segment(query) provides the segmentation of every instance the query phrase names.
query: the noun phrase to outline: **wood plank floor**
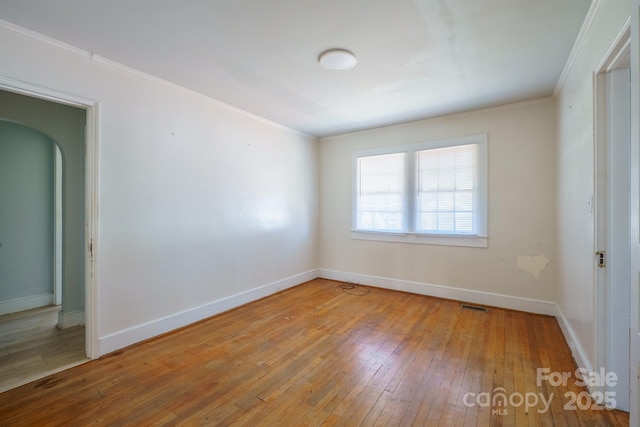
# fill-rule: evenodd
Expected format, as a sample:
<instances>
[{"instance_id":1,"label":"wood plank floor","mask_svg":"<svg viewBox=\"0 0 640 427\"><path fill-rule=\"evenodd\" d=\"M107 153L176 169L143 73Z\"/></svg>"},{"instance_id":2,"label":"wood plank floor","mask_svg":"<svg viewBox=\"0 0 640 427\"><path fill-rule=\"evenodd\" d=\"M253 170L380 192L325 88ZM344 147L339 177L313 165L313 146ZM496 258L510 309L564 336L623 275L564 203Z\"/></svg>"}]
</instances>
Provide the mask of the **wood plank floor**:
<instances>
[{"instance_id":1,"label":"wood plank floor","mask_svg":"<svg viewBox=\"0 0 640 427\"><path fill-rule=\"evenodd\" d=\"M85 348L84 327L80 326L60 330L55 327L59 309L56 305L0 316L0 391L25 383L86 359Z\"/></svg>"},{"instance_id":2,"label":"wood plank floor","mask_svg":"<svg viewBox=\"0 0 640 427\"><path fill-rule=\"evenodd\" d=\"M375 426L417 425L434 426L628 426L628 414L619 411L578 408L591 403L579 398L576 410L564 408L570 401L566 395L584 393L571 377L567 385L536 384L536 368L549 368L551 372L574 372L576 368L555 318L491 308L487 313L465 309L457 302L373 288L344 288L342 283L318 279L180 330L0 394L0 425L14 426L35 425L92 425ZM526 407L515 393L525 396L541 395L551 403L546 411L542 403ZM491 404L492 393L498 394L502 387L509 398L503 406Z\"/></svg>"}]
</instances>

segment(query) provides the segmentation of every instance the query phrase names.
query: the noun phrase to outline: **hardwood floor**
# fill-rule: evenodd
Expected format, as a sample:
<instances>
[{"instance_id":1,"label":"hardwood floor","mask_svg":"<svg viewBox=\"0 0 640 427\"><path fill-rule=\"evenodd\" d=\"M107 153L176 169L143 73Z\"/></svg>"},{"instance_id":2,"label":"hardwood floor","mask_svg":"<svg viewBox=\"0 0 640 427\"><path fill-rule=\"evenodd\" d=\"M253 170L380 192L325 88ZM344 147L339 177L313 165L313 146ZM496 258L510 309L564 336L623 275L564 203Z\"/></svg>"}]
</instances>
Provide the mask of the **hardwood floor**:
<instances>
[{"instance_id":1,"label":"hardwood floor","mask_svg":"<svg viewBox=\"0 0 640 427\"><path fill-rule=\"evenodd\" d=\"M574 372L576 368L555 318L492 308L487 313L463 308L458 302L372 288L341 288L342 283L318 279L180 330L0 394L0 425L111 425L382 426L411 425L440 426L628 426L628 413L602 409L579 409L592 404L572 374L566 385L553 386L548 380L537 383L537 368L547 368L552 372ZM502 389L507 397L504 406L490 404ZM550 402L548 409L539 401L534 405L534 395ZM570 409L572 395L577 396L576 410Z\"/></svg>"},{"instance_id":2,"label":"hardwood floor","mask_svg":"<svg viewBox=\"0 0 640 427\"><path fill-rule=\"evenodd\" d=\"M61 330L55 328L59 307L51 306L0 316L0 391L40 378L45 375L86 359L85 350L84 327L80 326Z\"/></svg>"}]
</instances>

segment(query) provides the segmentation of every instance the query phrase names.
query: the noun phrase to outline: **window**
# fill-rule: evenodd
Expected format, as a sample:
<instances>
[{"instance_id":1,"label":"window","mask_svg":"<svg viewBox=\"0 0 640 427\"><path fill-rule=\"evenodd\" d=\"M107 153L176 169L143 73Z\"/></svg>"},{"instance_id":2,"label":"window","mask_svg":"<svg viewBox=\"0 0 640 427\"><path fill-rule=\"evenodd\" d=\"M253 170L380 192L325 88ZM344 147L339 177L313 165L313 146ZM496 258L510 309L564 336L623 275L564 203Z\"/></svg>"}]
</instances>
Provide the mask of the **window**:
<instances>
[{"instance_id":1,"label":"window","mask_svg":"<svg viewBox=\"0 0 640 427\"><path fill-rule=\"evenodd\" d=\"M457 146L417 151L417 178L418 182L417 197L418 208L417 212L416 231L424 233L451 234L477 234L477 225L473 215L477 210L477 175L476 171L477 157L477 143Z\"/></svg>"},{"instance_id":2,"label":"window","mask_svg":"<svg viewBox=\"0 0 640 427\"><path fill-rule=\"evenodd\" d=\"M487 247L487 136L483 134L447 140L358 152L354 153L353 206L353 237L358 239L399 241L417 243Z\"/></svg>"},{"instance_id":3,"label":"window","mask_svg":"<svg viewBox=\"0 0 640 427\"><path fill-rule=\"evenodd\" d=\"M358 186L359 192L357 218L358 229L374 231L393 231L400 232L404 231L404 219L405 179L404 175L405 153L395 153L391 154L362 157L358 159Z\"/></svg>"}]
</instances>

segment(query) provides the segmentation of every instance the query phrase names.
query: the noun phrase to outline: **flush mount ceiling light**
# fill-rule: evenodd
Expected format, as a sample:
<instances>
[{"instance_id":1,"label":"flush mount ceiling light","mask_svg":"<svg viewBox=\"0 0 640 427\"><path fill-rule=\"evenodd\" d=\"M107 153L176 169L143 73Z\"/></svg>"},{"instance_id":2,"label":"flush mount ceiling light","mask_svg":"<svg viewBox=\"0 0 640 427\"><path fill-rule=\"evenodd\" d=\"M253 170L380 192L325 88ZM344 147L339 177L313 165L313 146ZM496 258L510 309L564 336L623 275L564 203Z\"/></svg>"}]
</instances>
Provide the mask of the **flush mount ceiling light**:
<instances>
[{"instance_id":1,"label":"flush mount ceiling light","mask_svg":"<svg viewBox=\"0 0 640 427\"><path fill-rule=\"evenodd\" d=\"M356 64L356 59L353 53L344 49L331 49L321 53L318 58L319 63L326 69L332 71L346 71L352 69Z\"/></svg>"}]
</instances>

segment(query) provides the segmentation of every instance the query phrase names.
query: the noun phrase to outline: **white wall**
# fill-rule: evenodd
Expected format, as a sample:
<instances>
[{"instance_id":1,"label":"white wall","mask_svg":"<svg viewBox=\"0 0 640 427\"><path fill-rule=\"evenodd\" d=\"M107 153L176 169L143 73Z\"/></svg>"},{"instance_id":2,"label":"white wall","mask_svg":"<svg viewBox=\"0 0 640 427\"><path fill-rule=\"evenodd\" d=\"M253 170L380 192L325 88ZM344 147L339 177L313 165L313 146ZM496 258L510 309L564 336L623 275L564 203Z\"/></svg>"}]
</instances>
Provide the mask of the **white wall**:
<instances>
[{"instance_id":1,"label":"white wall","mask_svg":"<svg viewBox=\"0 0 640 427\"><path fill-rule=\"evenodd\" d=\"M98 271L98 322L101 354L154 335L307 279L316 265L315 248L317 225L317 144L315 139L277 126L181 88L173 86L80 52L60 47L0 25L0 77L16 79L99 102L99 240L96 248Z\"/></svg>"},{"instance_id":2,"label":"white wall","mask_svg":"<svg viewBox=\"0 0 640 427\"><path fill-rule=\"evenodd\" d=\"M557 94L558 150L557 177L558 199L557 227L558 233L558 289L557 302L564 318L565 335L569 329L569 342L575 349L574 355L580 364L589 369L595 369L596 345L594 258L594 220L591 203L594 192L594 111L593 74L630 13L630 2L621 0L598 1L598 8L573 61L568 63L566 77L560 82Z\"/></svg>"},{"instance_id":3,"label":"white wall","mask_svg":"<svg viewBox=\"0 0 640 427\"><path fill-rule=\"evenodd\" d=\"M440 285L452 288L549 301L554 300L556 270L555 241L555 103L551 98L383 128L322 139L320 143L320 268L348 278L353 274L412 282L412 291L429 293L427 285ZM353 151L377 147L407 144L473 134L488 133L489 191L489 233L488 248L474 248L351 240L351 156ZM535 256L542 256L550 261L539 273L532 265ZM460 294L445 291L441 296L459 297ZM484 302L500 305L497 298L490 298ZM473 297L472 293L461 297Z\"/></svg>"}]
</instances>

